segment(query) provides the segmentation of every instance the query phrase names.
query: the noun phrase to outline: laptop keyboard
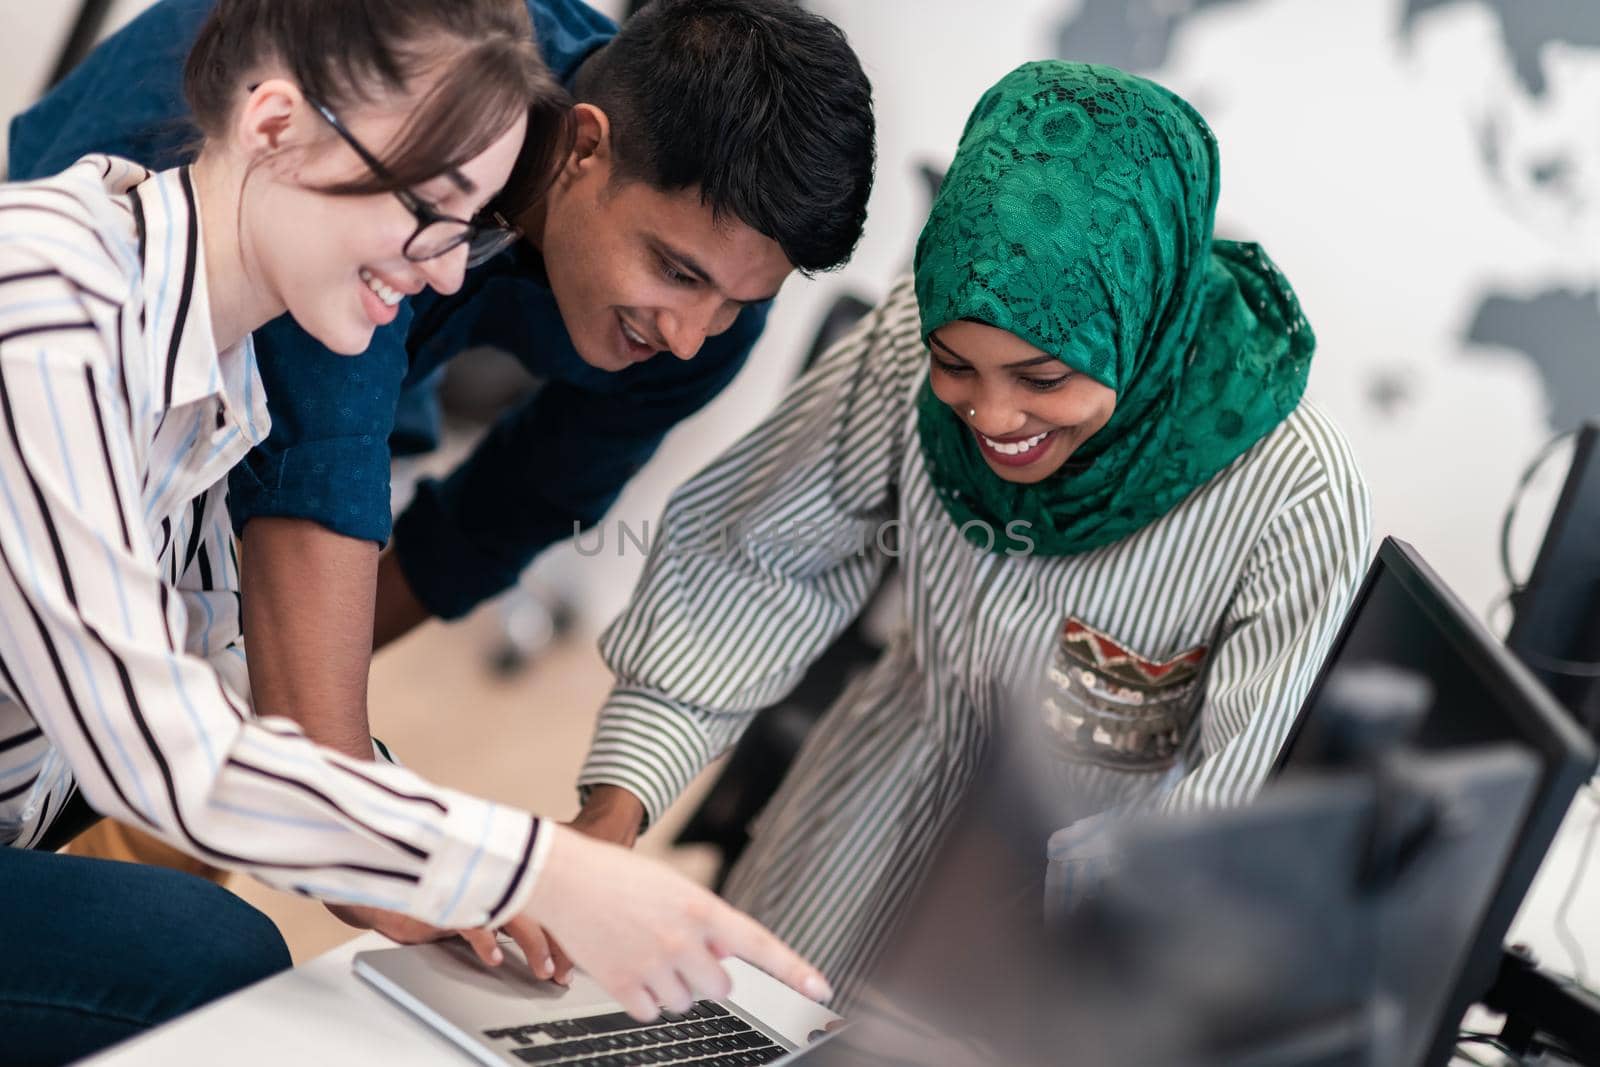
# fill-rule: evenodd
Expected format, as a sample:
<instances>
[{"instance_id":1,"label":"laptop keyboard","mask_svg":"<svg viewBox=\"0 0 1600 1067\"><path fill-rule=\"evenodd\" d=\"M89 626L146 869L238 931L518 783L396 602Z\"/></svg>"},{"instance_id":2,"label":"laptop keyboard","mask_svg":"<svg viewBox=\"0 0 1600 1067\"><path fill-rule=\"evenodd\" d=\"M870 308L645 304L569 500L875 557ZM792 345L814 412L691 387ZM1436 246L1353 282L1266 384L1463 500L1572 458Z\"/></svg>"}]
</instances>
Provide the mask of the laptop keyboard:
<instances>
[{"instance_id":1,"label":"laptop keyboard","mask_svg":"<svg viewBox=\"0 0 1600 1067\"><path fill-rule=\"evenodd\" d=\"M659 1064L694 1064L700 1067L751 1067L769 1063L785 1055L785 1051L752 1026L713 1001L700 1001L684 1014L664 1012L656 1022L641 1024L623 1012L483 1031L484 1036L495 1042L512 1041L516 1046L505 1051L524 1062L572 1067L636 1067Z\"/></svg>"}]
</instances>

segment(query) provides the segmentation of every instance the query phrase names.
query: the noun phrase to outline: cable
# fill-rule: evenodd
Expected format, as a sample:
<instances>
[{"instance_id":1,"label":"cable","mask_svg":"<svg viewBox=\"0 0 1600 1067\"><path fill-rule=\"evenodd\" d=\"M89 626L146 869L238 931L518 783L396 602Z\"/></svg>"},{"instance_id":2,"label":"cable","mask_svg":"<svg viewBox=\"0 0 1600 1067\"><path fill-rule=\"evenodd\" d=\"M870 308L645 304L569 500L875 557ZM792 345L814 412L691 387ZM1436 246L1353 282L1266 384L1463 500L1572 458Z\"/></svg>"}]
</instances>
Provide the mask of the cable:
<instances>
[{"instance_id":1,"label":"cable","mask_svg":"<svg viewBox=\"0 0 1600 1067\"><path fill-rule=\"evenodd\" d=\"M1600 832L1600 810L1592 815L1577 862L1573 877L1558 907L1555 917L1556 935L1572 962L1576 979L1581 986L1587 986L1587 961L1581 945L1570 925L1569 914L1590 862L1597 836ZM1600 795L1596 795L1595 786L1591 783L1586 785L1583 792L1593 804L1600 806Z\"/></svg>"},{"instance_id":2,"label":"cable","mask_svg":"<svg viewBox=\"0 0 1600 1067\"><path fill-rule=\"evenodd\" d=\"M1550 458L1566 441L1580 433L1579 428L1558 433L1546 441L1520 475L1502 518L1499 551L1501 568L1507 587L1491 605L1487 614L1492 624L1495 615L1508 605L1512 608L1512 622L1514 622L1518 600L1527 589L1532 575L1520 581L1515 577L1510 557L1510 541L1516 515L1528 487ZM1600 661L1576 661L1547 655L1536 651L1520 649L1517 654L1530 667L1550 674L1579 679L1600 679ZM1510 622L1503 631L1509 634Z\"/></svg>"},{"instance_id":3,"label":"cable","mask_svg":"<svg viewBox=\"0 0 1600 1067\"><path fill-rule=\"evenodd\" d=\"M1577 428L1558 433L1546 441L1521 474L1509 500L1501 525L1500 558L1504 578L1508 586L1507 599L1513 601L1526 587L1526 581L1519 581L1515 578L1510 558L1510 538L1516 514L1528 487L1547 461L1566 440L1577 435Z\"/></svg>"},{"instance_id":4,"label":"cable","mask_svg":"<svg viewBox=\"0 0 1600 1067\"><path fill-rule=\"evenodd\" d=\"M1499 593L1491 603L1484 614L1491 630L1502 633L1509 633L1510 627L1515 618L1515 614L1512 605L1517 592L1514 588L1507 588ZM1497 617L1503 611L1511 611L1511 617L1502 623Z\"/></svg>"},{"instance_id":5,"label":"cable","mask_svg":"<svg viewBox=\"0 0 1600 1067\"><path fill-rule=\"evenodd\" d=\"M1526 1066L1528 1062L1522 1055L1513 1049L1498 1035L1485 1032L1469 1031L1459 1031L1456 1043L1457 1047L1466 1044L1482 1044L1493 1048L1516 1064Z\"/></svg>"},{"instance_id":6,"label":"cable","mask_svg":"<svg viewBox=\"0 0 1600 1067\"><path fill-rule=\"evenodd\" d=\"M1600 678L1600 661L1576 661L1548 656L1542 653L1526 650L1519 650L1517 654L1530 667L1550 673L1575 678Z\"/></svg>"}]
</instances>

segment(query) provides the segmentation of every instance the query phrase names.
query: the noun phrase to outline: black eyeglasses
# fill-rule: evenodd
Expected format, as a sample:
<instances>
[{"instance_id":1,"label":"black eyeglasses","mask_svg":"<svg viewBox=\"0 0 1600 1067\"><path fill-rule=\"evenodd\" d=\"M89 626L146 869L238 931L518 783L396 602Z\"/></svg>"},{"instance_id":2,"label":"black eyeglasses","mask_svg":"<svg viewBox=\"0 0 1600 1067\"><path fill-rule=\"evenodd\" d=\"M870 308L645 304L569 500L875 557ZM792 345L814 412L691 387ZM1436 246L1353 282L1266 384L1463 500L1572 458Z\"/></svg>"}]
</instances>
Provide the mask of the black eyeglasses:
<instances>
[{"instance_id":1,"label":"black eyeglasses","mask_svg":"<svg viewBox=\"0 0 1600 1067\"><path fill-rule=\"evenodd\" d=\"M465 243L468 247L467 267L477 266L509 247L521 236L521 232L498 212L490 211L471 221L444 215L408 190L398 189L393 193L417 220L417 228L403 247L403 255L409 260L417 262L438 258ZM308 97L307 101L376 175L387 179L388 173L379 160L354 137L327 106ZM463 192L471 188L457 171L451 170L447 174Z\"/></svg>"}]
</instances>

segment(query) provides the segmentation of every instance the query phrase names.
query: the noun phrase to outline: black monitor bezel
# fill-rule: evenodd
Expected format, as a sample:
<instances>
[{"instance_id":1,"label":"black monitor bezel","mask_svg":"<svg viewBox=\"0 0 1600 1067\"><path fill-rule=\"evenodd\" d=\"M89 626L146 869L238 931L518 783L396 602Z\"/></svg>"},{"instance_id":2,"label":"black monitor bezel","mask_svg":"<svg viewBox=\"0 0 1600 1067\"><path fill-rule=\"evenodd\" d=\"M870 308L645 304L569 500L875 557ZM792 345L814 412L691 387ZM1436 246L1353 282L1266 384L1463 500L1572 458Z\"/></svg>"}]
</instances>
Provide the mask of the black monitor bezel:
<instances>
[{"instance_id":1,"label":"black monitor bezel","mask_svg":"<svg viewBox=\"0 0 1600 1067\"><path fill-rule=\"evenodd\" d=\"M1567 475L1548 523L1541 547L1522 589L1531 590L1553 579L1551 569L1556 566L1562 539L1568 535L1566 524L1588 475L1589 465L1600 461L1600 423L1586 422L1575 431L1575 441ZM1526 625L1525 620L1515 617L1506 643L1513 646L1521 625Z\"/></svg>"},{"instance_id":2,"label":"black monitor bezel","mask_svg":"<svg viewBox=\"0 0 1600 1067\"><path fill-rule=\"evenodd\" d=\"M1525 582L1513 589L1513 618L1504 643L1517 655L1530 665L1536 678L1542 676L1538 658L1552 656L1568 659L1580 659L1564 650L1541 646L1543 634L1551 628L1551 621L1538 616L1546 590L1558 590L1563 585L1556 571L1567 559L1573 538L1581 535L1573 526L1573 517L1585 492L1591 492L1600 479L1600 424L1585 422L1576 432L1576 439L1567 475L1547 525L1537 556ZM1591 737L1600 729L1600 721L1585 721L1583 708L1571 708ZM1569 703L1558 696L1557 700L1565 706Z\"/></svg>"},{"instance_id":3,"label":"black monitor bezel","mask_svg":"<svg viewBox=\"0 0 1600 1067\"><path fill-rule=\"evenodd\" d=\"M1270 778L1280 775L1338 656L1378 581L1386 575L1399 584L1452 644L1495 668L1487 672L1499 703L1511 711L1522 738L1539 753L1545 765L1514 849L1497 883L1495 893L1478 926L1478 934L1458 976L1424 1064L1446 1064L1454 1047L1458 1024L1470 1006L1485 993L1498 966L1502 942L1578 790L1596 768L1596 749L1590 737L1515 655L1472 614L1411 545L1390 536L1383 541L1272 766Z\"/></svg>"}]
</instances>

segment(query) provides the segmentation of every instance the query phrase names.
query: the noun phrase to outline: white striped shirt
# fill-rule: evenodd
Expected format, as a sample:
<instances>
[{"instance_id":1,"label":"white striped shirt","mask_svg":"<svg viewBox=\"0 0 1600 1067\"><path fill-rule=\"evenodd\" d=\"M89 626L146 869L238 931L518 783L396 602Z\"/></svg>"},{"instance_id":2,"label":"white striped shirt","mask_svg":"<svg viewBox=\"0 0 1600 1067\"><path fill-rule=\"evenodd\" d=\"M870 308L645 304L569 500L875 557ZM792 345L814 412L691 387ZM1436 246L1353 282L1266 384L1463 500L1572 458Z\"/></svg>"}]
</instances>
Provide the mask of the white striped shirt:
<instances>
[{"instance_id":1,"label":"white striped shirt","mask_svg":"<svg viewBox=\"0 0 1600 1067\"><path fill-rule=\"evenodd\" d=\"M151 174L123 160L91 155L50 180L0 186L0 844L35 845L76 789L95 807L212 864L246 871L281 889L399 911L446 928L496 924L512 916L530 892L549 839L530 815L431 785L396 765L354 761L311 743L293 721L252 712L242 644L238 561L226 512L226 475L270 426L250 340L218 353L212 336L200 216L187 169Z\"/></svg>"},{"instance_id":2,"label":"white striped shirt","mask_svg":"<svg viewBox=\"0 0 1600 1067\"><path fill-rule=\"evenodd\" d=\"M1162 802L1176 808L1240 802L1261 784L1353 595L1370 554L1370 515L1366 489L1343 436L1309 403L1165 516L1115 544L1074 556L1004 556L969 545L940 504L926 473L916 431L915 394L928 369L914 293L909 278L802 380L774 415L672 497L633 602L603 638L603 651L619 680L602 714L580 784L616 784L636 793L655 820L699 770L734 743L755 712L779 702L863 606L895 550L903 618L890 646L867 675L853 682L812 733L730 880L728 896L812 958L846 997L855 989L969 782L997 715L1016 714L1018 689L1044 692L1069 618L1157 663L1205 648L1203 680L1193 683L1178 767L1132 770L1064 760L1062 774L1086 801L1081 814L1148 797L1187 770Z\"/></svg>"}]
</instances>

